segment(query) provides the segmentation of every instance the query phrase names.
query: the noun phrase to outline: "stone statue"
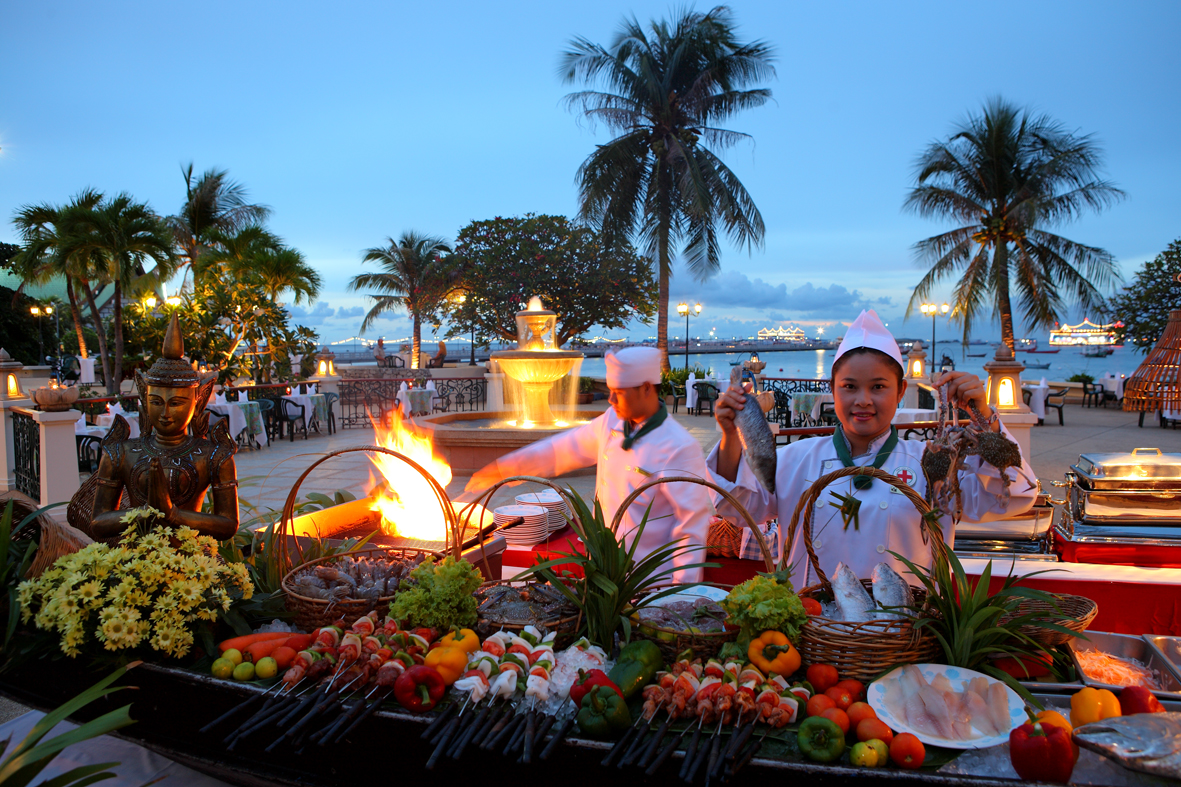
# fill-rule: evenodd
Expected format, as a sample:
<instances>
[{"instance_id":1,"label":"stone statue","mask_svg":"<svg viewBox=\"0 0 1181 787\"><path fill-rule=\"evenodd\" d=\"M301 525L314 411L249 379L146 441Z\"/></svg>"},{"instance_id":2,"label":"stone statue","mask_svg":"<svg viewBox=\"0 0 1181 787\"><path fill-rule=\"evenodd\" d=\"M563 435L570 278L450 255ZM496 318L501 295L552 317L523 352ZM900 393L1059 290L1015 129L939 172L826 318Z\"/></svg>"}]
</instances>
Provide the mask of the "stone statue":
<instances>
[{"instance_id":1,"label":"stone statue","mask_svg":"<svg viewBox=\"0 0 1181 787\"><path fill-rule=\"evenodd\" d=\"M165 524L189 527L222 541L235 535L239 522L234 442L229 436L226 420L219 422L210 435L206 406L216 378L204 381L183 358L184 346L175 314L165 334L163 352L146 374L136 371L136 385L140 394L141 437L129 440L130 428L122 416L116 416L114 425L103 441L99 468L81 488L68 506L69 523L97 540L114 542L128 526L120 520L127 508L149 506L165 513ZM207 490L212 492L213 513L201 512Z\"/></svg>"}]
</instances>

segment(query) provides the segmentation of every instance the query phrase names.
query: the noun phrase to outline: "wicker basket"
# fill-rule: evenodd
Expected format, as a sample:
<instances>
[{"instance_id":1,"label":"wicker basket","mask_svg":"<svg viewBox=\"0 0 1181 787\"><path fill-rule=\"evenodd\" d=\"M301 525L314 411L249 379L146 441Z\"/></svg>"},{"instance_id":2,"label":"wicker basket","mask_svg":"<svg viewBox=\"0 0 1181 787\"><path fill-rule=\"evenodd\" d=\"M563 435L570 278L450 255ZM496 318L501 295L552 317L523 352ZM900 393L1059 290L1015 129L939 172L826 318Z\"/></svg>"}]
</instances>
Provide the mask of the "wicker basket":
<instances>
[{"instance_id":1,"label":"wicker basket","mask_svg":"<svg viewBox=\"0 0 1181 787\"><path fill-rule=\"evenodd\" d=\"M821 616L811 616L802 628L799 648L803 664L832 664L843 678L853 678L867 683L898 664L930 662L940 653L938 642L931 633L916 628L910 620L878 620L859 623L832 620ZM780 562L787 564L797 530L801 529L810 564L821 582L800 591L800 597L832 596L831 584L819 565L812 541L811 522L816 501L827 486L842 478L857 475L869 475L899 489L922 515L930 510L922 498L904 482L890 474L872 467L849 467L821 476L798 501L789 526L789 539ZM941 533L936 533L930 538L937 559L946 559ZM921 607L926 595L924 589L912 587L916 603ZM862 579L868 590L872 587L871 580Z\"/></svg>"},{"instance_id":2,"label":"wicker basket","mask_svg":"<svg viewBox=\"0 0 1181 787\"><path fill-rule=\"evenodd\" d=\"M293 588L293 580L296 575L318 565L328 565L344 557L365 558L384 558L389 557L410 558L423 554L439 557L437 553L414 549L366 549L344 555L334 555L307 562L291 570L283 579L281 585L286 597L286 608L294 613L294 621L297 626L310 630L329 625L339 619L352 621L375 609L384 611L393 599L394 595L373 599L355 599L331 600L317 599L299 594Z\"/></svg>"},{"instance_id":3,"label":"wicker basket","mask_svg":"<svg viewBox=\"0 0 1181 787\"><path fill-rule=\"evenodd\" d=\"M79 551L86 546L95 542L90 537L67 524L60 523L50 517L42 517L40 539L34 559L25 577L31 579L39 577L60 558Z\"/></svg>"},{"instance_id":4,"label":"wicker basket","mask_svg":"<svg viewBox=\"0 0 1181 787\"><path fill-rule=\"evenodd\" d=\"M741 549L742 528L724 517L716 516L710 519L706 543L707 547L706 556L710 557L737 558Z\"/></svg>"},{"instance_id":5,"label":"wicker basket","mask_svg":"<svg viewBox=\"0 0 1181 787\"><path fill-rule=\"evenodd\" d=\"M1022 599L1014 612L1004 616L997 623L1002 625L1018 616L1037 614L1041 620L1059 625L1079 634L1083 633L1094 620L1098 612L1098 604L1094 600L1081 596L1065 594L1052 594L1057 604L1057 609L1045 602L1031 599ZM1032 625L1018 627L1018 631L1048 648L1064 644L1074 638L1066 634Z\"/></svg>"},{"instance_id":6,"label":"wicker basket","mask_svg":"<svg viewBox=\"0 0 1181 787\"><path fill-rule=\"evenodd\" d=\"M555 651L564 649L574 642L581 624L581 613L577 612L569 616L550 620L538 621L531 620L525 621L491 622L478 614L475 630L481 641L501 630L517 635L527 626L533 625L544 634L554 631L557 635L554 644ZM496 586L520 584L506 581L499 582L486 582L480 586L480 590L485 590Z\"/></svg>"}]
</instances>

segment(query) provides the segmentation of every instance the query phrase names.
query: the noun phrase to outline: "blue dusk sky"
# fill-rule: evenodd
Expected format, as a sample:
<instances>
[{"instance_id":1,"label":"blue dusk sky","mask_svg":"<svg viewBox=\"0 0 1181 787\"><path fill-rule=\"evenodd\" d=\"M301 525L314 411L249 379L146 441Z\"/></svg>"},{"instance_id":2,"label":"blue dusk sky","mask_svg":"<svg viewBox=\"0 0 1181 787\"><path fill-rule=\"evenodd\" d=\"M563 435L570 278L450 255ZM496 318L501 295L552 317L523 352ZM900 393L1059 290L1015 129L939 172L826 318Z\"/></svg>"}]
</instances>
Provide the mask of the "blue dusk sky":
<instances>
[{"instance_id":1,"label":"blue dusk sky","mask_svg":"<svg viewBox=\"0 0 1181 787\"><path fill-rule=\"evenodd\" d=\"M367 302L345 288L365 249L411 229L452 239L469 220L532 213L576 214L575 171L608 130L589 126L563 107L563 96L575 89L557 76L559 55L574 35L608 45L624 15L644 21L673 14L673 4L607 0L591 3L38 2L10 0L0 13L0 242L18 240L8 220L22 204L65 201L85 187L129 192L163 214L176 213L184 197L181 166L227 169L254 200L274 208L269 227L302 252L324 277L321 300L294 310L328 342L355 335ZM765 245L750 252L726 246L719 273L705 284L679 273L672 282L672 298L701 299L706 309L693 331L728 336L792 321L832 337L865 306L876 307L897 333L925 336L931 322L902 316L920 272L912 259L912 243L952 227L902 212L918 153L995 94L1053 117L1071 131L1092 135L1105 152L1104 174L1129 195L1120 205L1057 230L1069 238L1112 251L1127 277L1181 235L1181 100L1181 50L1176 44L1181 2L1032 2L1003 6L940 2L799 2L740 0L731 4L743 39L761 38L775 47L777 76L768 82L773 101L726 124L753 137L723 155L754 197L766 224ZM399 316L381 322L368 336L403 337L409 321ZM635 340L656 332L640 324L630 332Z\"/></svg>"}]
</instances>

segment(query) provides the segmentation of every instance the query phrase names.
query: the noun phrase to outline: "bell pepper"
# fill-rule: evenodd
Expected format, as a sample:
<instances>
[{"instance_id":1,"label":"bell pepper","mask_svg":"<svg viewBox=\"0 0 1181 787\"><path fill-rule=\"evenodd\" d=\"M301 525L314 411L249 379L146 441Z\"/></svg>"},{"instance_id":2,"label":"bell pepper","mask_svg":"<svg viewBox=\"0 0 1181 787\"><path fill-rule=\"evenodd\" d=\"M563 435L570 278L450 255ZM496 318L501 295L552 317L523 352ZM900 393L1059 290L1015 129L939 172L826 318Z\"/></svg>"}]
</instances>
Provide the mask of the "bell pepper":
<instances>
[{"instance_id":1,"label":"bell pepper","mask_svg":"<svg viewBox=\"0 0 1181 787\"><path fill-rule=\"evenodd\" d=\"M765 674L791 675L798 670L801 664L801 657L786 635L777 631L766 631L750 642L747 654L752 664Z\"/></svg>"},{"instance_id":2,"label":"bell pepper","mask_svg":"<svg viewBox=\"0 0 1181 787\"><path fill-rule=\"evenodd\" d=\"M582 699L595 685L601 685L611 689L622 699L623 695L620 690L608 677L602 670L596 669L587 670L579 669L578 675L570 689L569 694L576 707L581 707Z\"/></svg>"},{"instance_id":3,"label":"bell pepper","mask_svg":"<svg viewBox=\"0 0 1181 787\"><path fill-rule=\"evenodd\" d=\"M662 668L663 660L659 648L649 640L635 640L622 649L615 665L608 674L609 679L619 688L625 698L630 698L636 694L655 677L656 672Z\"/></svg>"},{"instance_id":4,"label":"bell pepper","mask_svg":"<svg viewBox=\"0 0 1181 787\"><path fill-rule=\"evenodd\" d=\"M480 643L478 635L472 629L453 629L438 641L442 647L457 647L467 653L472 653L480 650Z\"/></svg>"},{"instance_id":5,"label":"bell pepper","mask_svg":"<svg viewBox=\"0 0 1181 787\"><path fill-rule=\"evenodd\" d=\"M822 716L812 716L802 721L798 733L798 743L801 753L814 762L829 763L838 760L845 750L845 734L835 722Z\"/></svg>"},{"instance_id":6,"label":"bell pepper","mask_svg":"<svg viewBox=\"0 0 1181 787\"><path fill-rule=\"evenodd\" d=\"M1079 755L1079 746L1073 742L1072 734L1073 728L1069 721L1058 711L1047 709L1036 714L1036 720L1044 725L1056 726L1061 728L1067 732L1068 736L1071 736L1074 760L1077 762Z\"/></svg>"},{"instance_id":7,"label":"bell pepper","mask_svg":"<svg viewBox=\"0 0 1181 787\"><path fill-rule=\"evenodd\" d=\"M1117 697L1110 690L1087 687L1074 694L1071 698L1070 720L1073 727L1077 727L1107 718L1122 716L1121 708Z\"/></svg>"},{"instance_id":8,"label":"bell pepper","mask_svg":"<svg viewBox=\"0 0 1181 787\"><path fill-rule=\"evenodd\" d=\"M599 739L610 738L630 728L632 723L626 702L611 686L597 685L591 688L582 699L577 719L581 732L588 737Z\"/></svg>"},{"instance_id":9,"label":"bell pepper","mask_svg":"<svg viewBox=\"0 0 1181 787\"><path fill-rule=\"evenodd\" d=\"M1023 780L1062 783L1069 782L1075 763L1071 734L1059 726L1049 723L1043 724L1030 714L1031 721L1010 731L1010 758L1014 769Z\"/></svg>"},{"instance_id":10,"label":"bell pepper","mask_svg":"<svg viewBox=\"0 0 1181 787\"><path fill-rule=\"evenodd\" d=\"M448 686L452 685L467 670L467 653L458 647L442 647L430 651L426 656L424 662L425 666L432 668L438 671Z\"/></svg>"},{"instance_id":11,"label":"bell pepper","mask_svg":"<svg viewBox=\"0 0 1181 787\"><path fill-rule=\"evenodd\" d=\"M396 680L394 686L395 699L406 709L417 713L432 709L446 693L447 686L441 674L433 668L417 664L404 672Z\"/></svg>"}]
</instances>

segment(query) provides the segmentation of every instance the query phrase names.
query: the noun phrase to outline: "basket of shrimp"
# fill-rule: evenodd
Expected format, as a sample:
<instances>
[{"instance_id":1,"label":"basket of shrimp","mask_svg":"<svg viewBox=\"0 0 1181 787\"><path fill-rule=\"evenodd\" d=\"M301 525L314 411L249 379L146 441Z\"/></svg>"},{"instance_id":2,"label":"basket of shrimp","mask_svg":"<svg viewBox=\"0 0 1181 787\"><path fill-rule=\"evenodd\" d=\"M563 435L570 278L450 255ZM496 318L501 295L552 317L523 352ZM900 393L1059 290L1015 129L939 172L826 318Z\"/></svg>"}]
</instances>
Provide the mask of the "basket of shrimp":
<instances>
[{"instance_id":1,"label":"basket of shrimp","mask_svg":"<svg viewBox=\"0 0 1181 787\"><path fill-rule=\"evenodd\" d=\"M380 612L386 609L412 570L429 557L439 557L431 552L415 549L367 549L355 552L319 558L297 566L284 577L281 584L287 609L293 613L295 625L305 629L313 629L329 625L336 620L357 618L375 609Z\"/></svg>"},{"instance_id":2,"label":"basket of shrimp","mask_svg":"<svg viewBox=\"0 0 1181 787\"><path fill-rule=\"evenodd\" d=\"M785 565L790 559L792 542L800 532L811 568L820 582L800 590L799 597L821 603L821 613L810 615L801 629L799 649L804 664L832 664L842 676L868 682L897 665L907 663L926 663L934 660L940 652L938 641L924 628L916 627L914 620L924 608L926 593L923 588L909 585L887 562L878 563L870 578L858 578L848 566L840 564L831 580L821 569L812 538L812 516L817 500L826 487L843 478L858 475L868 475L899 490L924 517L931 509L923 499L900 478L873 467L847 467L820 477L799 500L788 528L789 540L781 559ZM943 559L944 544L938 524L923 518L924 536L931 544L935 559Z\"/></svg>"},{"instance_id":3,"label":"basket of shrimp","mask_svg":"<svg viewBox=\"0 0 1181 787\"><path fill-rule=\"evenodd\" d=\"M555 648L561 650L573 643L581 623L581 613L560 592L546 583L537 582L513 583L503 581L483 583L475 594L478 603L475 631L482 640L500 631L519 636L528 628L544 635L555 634Z\"/></svg>"}]
</instances>

